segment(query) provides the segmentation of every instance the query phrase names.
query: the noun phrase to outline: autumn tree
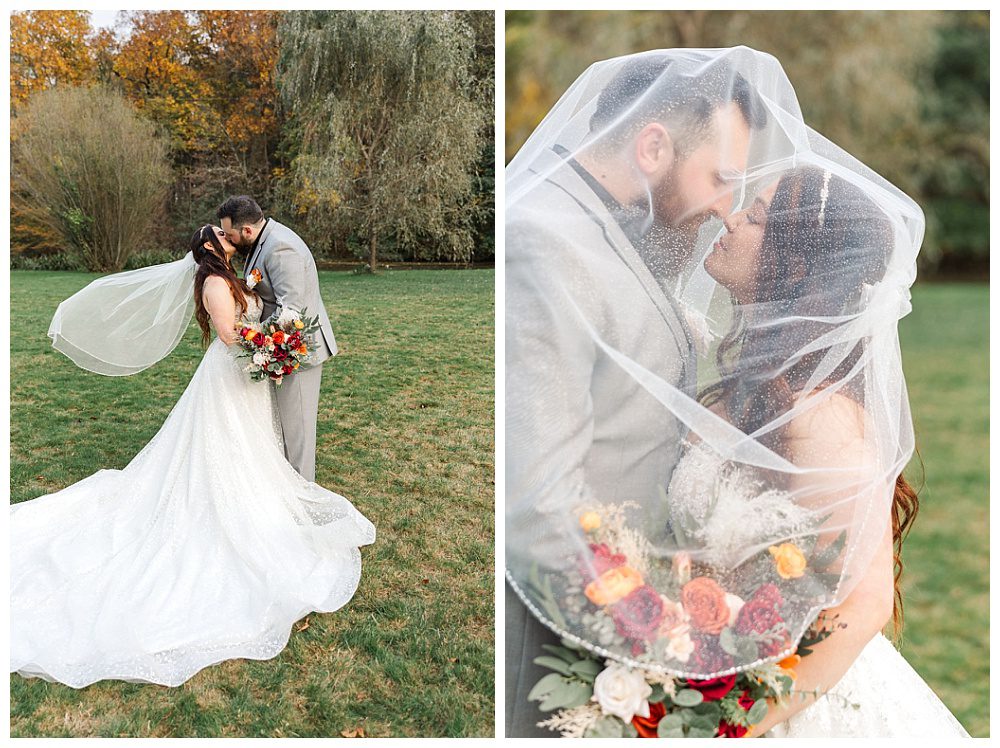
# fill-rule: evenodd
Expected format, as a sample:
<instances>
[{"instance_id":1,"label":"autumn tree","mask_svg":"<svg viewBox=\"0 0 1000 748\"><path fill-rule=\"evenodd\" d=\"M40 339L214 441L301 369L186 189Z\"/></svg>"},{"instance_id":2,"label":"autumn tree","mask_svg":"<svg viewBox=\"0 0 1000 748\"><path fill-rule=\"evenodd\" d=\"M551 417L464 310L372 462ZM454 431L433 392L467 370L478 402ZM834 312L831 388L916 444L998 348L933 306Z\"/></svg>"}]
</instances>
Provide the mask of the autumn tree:
<instances>
[{"instance_id":1,"label":"autumn tree","mask_svg":"<svg viewBox=\"0 0 1000 748\"><path fill-rule=\"evenodd\" d=\"M24 104L33 93L50 88L58 84L79 84L90 80L94 71L94 60L87 40L91 32L88 11L55 11L37 10L11 13L10 70L12 112Z\"/></svg>"},{"instance_id":2,"label":"autumn tree","mask_svg":"<svg viewBox=\"0 0 1000 748\"><path fill-rule=\"evenodd\" d=\"M132 250L148 244L148 227L160 219L169 175L166 144L157 136L151 124L139 118L120 95L105 89L56 87L33 95L12 125L12 179L22 187L23 208L60 235L68 249L79 257L87 268L94 271L116 271L123 268Z\"/></svg>"},{"instance_id":3,"label":"autumn tree","mask_svg":"<svg viewBox=\"0 0 1000 748\"><path fill-rule=\"evenodd\" d=\"M363 239L370 271L376 271L380 243L389 239L428 258L468 261L472 253L471 211L468 206L476 160L480 155L480 134L485 112L474 86L474 32L457 14L443 11L304 11L285 14L278 32L282 50L277 73L283 100L294 117L301 142L290 176L292 208L316 234L355 232Z\"/></svg>"},{"instance_id":4,"label":"autumn tree","mask_svg":"<svg viewBox=\"0 0 1000 748\"><path fill-rule=\"evenodd\" d=\"M183 244L193 225L205 221L228 192L251 193L268 203L274 154L280 131L275 109L277 95L273 78L277 53L276 30L277 11L134 11L123 16L123 40L113 56L112 78L143 115L158 125L171 139L175 178L172 190L171 221L175 228L173 244Z\"/></svg>"}]
</instances>

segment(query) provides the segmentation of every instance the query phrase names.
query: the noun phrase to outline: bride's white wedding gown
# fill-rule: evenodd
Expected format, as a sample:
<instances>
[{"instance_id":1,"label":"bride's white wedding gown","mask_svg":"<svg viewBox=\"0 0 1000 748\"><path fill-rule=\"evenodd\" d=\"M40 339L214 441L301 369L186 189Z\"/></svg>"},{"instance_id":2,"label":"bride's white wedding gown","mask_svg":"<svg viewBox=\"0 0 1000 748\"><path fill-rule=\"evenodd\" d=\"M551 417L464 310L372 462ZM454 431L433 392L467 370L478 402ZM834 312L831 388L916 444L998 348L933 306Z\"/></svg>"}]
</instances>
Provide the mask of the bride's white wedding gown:
<instances>
[{"instance_id":1,"label":"bride's white wedding gown","mask_svg":"<svg viewBox=\"0 0 1000 748\"><path fill-rule=\"evenodd\" d=\"M775 726L762 737L798 738L885 737L904 738L969 737L967 732L938 697L885 636L879 633L868 644L834 688L788 720ZM717 455L701 444L690 445L672 473L668 494L672 509L682 509L697 518L704 518L707 498L712 496L711 486L724 465Z\"/></svg>"},{"instance_id":2,"label":"bride's white wedding gown","mask_svg":"<svg viewBox=\"0 0 1000 748\"><path fill-rule=\"evenodd\" d=\"M352 598L360 579L360 546L374 542L375 527L346 499L302 478L284 458L271 384L251 381L227 347L216 337L160 431L123 470L103 470L67 488L11 507L11 671L79 688L105 678L177 686L208 665L232 658L269 659L285 648L293 623L309 612L335 612ZM260 304L253 304L250 314L259 321Z\"/></svg>"}]
</instances>

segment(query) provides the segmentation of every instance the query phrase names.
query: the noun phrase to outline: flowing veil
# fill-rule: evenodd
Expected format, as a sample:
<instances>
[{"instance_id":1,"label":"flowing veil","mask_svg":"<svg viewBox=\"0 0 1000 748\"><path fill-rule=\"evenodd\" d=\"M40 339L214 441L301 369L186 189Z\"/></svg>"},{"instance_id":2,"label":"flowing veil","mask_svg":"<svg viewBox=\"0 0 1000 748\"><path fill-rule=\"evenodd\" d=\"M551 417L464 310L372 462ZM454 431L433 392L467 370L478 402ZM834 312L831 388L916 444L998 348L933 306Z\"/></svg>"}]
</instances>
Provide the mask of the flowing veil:
<instances>
[{"instance_id":1,"label":"flowing veil","mask_svg":"<svg viewBox=\"0 0 1000 748\"><path fill-rule=\"evenodd\" d=\"M595 63L572 84L506 168L506 578L535 617L558 635L604 657L655 672L700 679L735 672L791 654L820 611L843 601L866 570L888 527L895 480L913 454L913 435L897 335L897 320L906 313L924 226L923 212L905 194L805 124L792 87L775 57L743 47L654 51ZM681 169L705 153L723 154L715 185L686 184L688 204L671 203L677 188L650 179L634 144L649 122L663 124ZM759 224L762 244L752 261L728 251L725 217L741 212ZM640 187L629 200L604 194L592 175L618 166ZM655 312L635 327L614 322L645 303ZM830 440L830 422L843 431L839 449L818 449L813 431ZM716 113L719 106L738 109L740 126L729 127ZM604 204L581 197L585 182Z\"/></svg>"},{"instance_id":2,"label":"flowing veil","mask_svg":"<svg viewBox=\"0 0 1000 748\"><path fill-rule=\"evenodd\" d=\"M59 305L47 331L53 346L84 369L107 376L127 376L144 370L168 355L179 343L190 321L194 308L194 279L197 265L189 252L180 260L105 276L97 279Z\"/></svg>"}]
</instances>

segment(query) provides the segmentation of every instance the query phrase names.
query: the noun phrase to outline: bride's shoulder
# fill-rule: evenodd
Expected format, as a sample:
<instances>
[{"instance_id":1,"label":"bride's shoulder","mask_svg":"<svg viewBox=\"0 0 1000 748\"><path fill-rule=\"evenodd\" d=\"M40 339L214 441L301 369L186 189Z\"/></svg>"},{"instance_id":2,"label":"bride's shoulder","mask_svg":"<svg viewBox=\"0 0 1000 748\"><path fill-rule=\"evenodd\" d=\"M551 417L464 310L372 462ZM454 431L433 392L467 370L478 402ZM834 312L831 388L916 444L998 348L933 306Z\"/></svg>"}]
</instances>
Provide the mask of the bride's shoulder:
<instances>
[{"instance_id":1,"label":"bride's shoulder","mask_svg":"<svg viewBox=\"0 0 1000 748\"><path fill-rule=\"evenodd\" d=\"M839 393L825 393L821 391L810 395L815 399L812 403L809 398L796 399L796 408L801 408L801 412L789 421L786 430L786 437L800 449L851 451L865 448L866 434L870 433L870 419L862 405L852 397Z\"/></svg>"}]
</instances>

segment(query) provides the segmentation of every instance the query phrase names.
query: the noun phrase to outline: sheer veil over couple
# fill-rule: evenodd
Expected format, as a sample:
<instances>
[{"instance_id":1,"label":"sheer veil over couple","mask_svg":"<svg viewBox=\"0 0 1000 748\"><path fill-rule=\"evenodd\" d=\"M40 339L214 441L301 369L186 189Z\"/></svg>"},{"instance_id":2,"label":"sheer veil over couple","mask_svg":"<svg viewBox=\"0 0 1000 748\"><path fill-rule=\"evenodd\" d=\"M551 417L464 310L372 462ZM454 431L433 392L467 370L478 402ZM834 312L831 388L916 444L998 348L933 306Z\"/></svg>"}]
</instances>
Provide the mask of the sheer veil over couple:
<instances>
[{"instance_id":1,"label":"sheer veil over couple","mask_svg":"<svg viewBox=\"0 0 1000 748\"><path fill-rule=\"evenodd\" d=\"M913 451L913 436L897 338L897 320L906 313L925 221L919 207L903 193L806 125L786 74L773 56L741 48L647 52L594 64L572 85L506 168L506 733L509 737L716 734L732 736L961 736L963 728L880 631L891 621L901 624L902 603L894 573L903 536L916 511L915 496L901 474Z\"/></svg>"},{"instance_id":2,"label":"sheer veil over couple","mask_svg":"<svg viewBox=\"0 0 1000 748\"><path fill-rule=\"evenodd\" d=\"M194 232L189 253L179 261L102 277L59 305L49 331L54 346L84 369L111 376L133 375L171 353L195 314L207 347L202 361L160 430L122 470L102 470L60 491L11 506L11 671L80 688L103 678L177 686L208 665L232 658L270 659L286 647L292 624L307 613L336 611L351 599L360 581L360 547L375 541L375 527L344 498L315 483L316 422L323 362L338 352L321 296L315 262L306 244L294 231L265 216L251 197L229 198L218 210L219 226L207 225ZM269 332L268 319L303 327L302 317L316 317L314 333L295 340L307 358L301 366L279 365L274 375L255 380L234 350L242 331ZM244 276L238 277L230 261L239 252L246 258Z\"/></svg>"}]
</instances>

